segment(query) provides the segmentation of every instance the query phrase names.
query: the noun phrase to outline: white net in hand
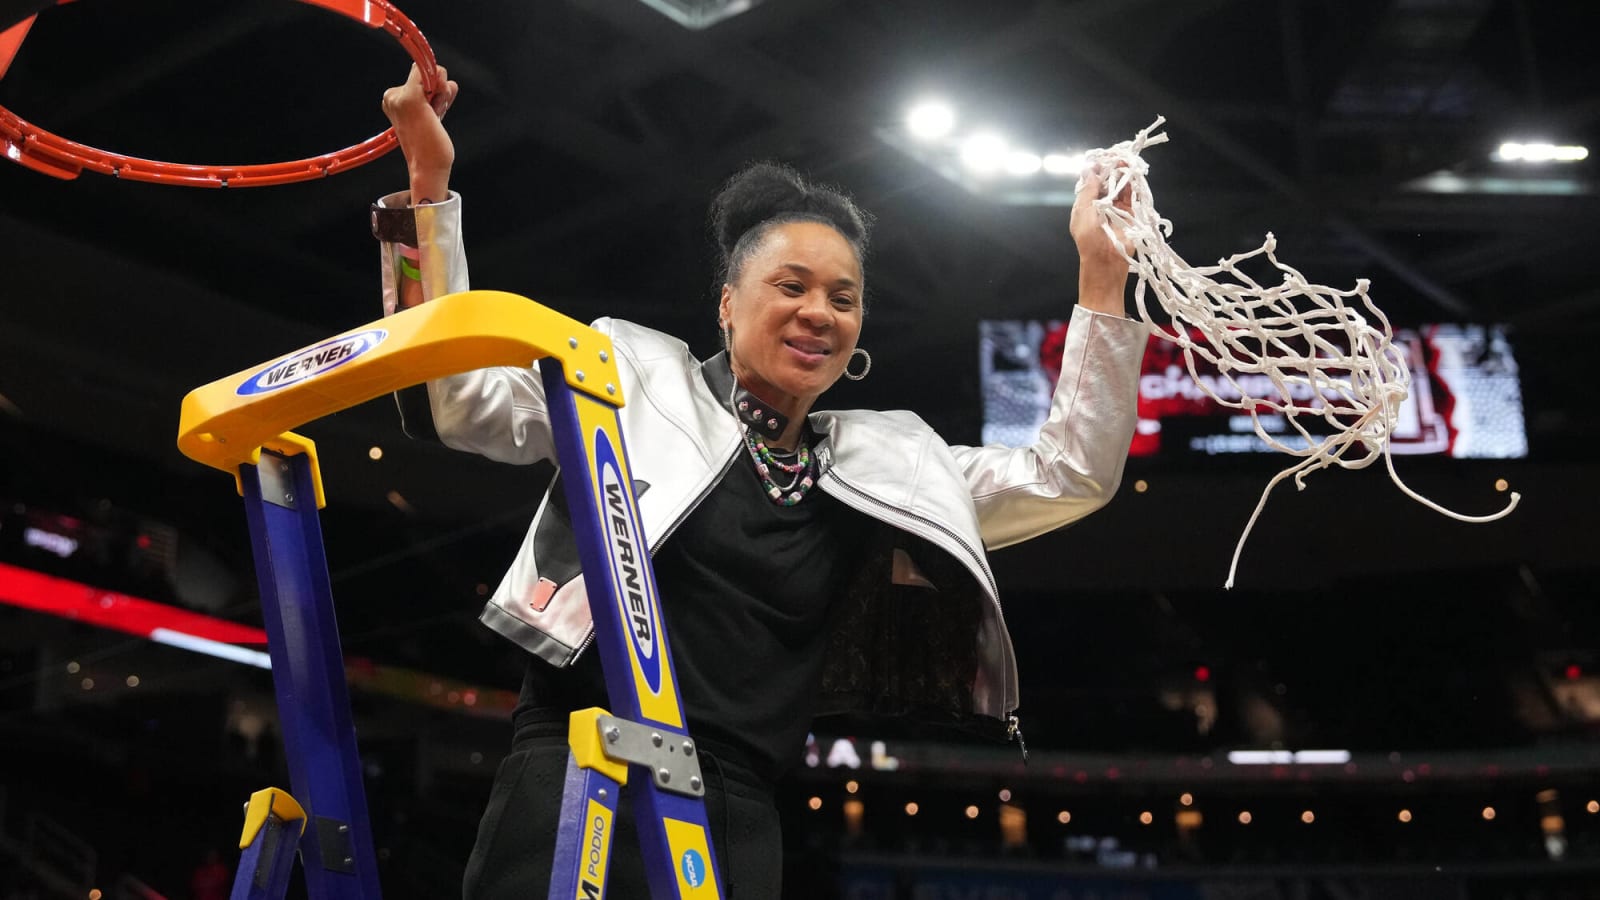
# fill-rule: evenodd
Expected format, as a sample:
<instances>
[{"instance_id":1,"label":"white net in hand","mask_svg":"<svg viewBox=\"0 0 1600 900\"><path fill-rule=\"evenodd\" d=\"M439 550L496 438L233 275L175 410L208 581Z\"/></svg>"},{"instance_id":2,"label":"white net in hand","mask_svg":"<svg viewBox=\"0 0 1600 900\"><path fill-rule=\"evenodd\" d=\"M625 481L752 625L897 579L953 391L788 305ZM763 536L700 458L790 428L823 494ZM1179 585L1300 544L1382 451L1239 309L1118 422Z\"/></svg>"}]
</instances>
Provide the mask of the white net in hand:
<instances>
[{"instance_id":1,"label":"white net in hand","mask_svg":"<svg viewBox=\"0 0 1600 900\"><path fill-rule=\"evenodd\" d=\"M1134 296L1140 316L1156 335L1179 346L1189 372L1201 391L1219 405L1250 414L1256 434L1273 449L1302 459L1269 481L1235 548L1225 587L1232 588L1242 549L1275 486L1290 476L1301 490L1307 473L1336 465L1349 469L1364 468L1383 455L1392 481L1408 496L1441 513L1464 522L1487 522L1503 517L1515 508L1521 496L1513 492L1505 509L1486 516L1462 516L1419 495L1402 482L1394 468L1389 442L1410 387L1410 371L1403 348L1395 344L1390 324L1368 295L1369 281L1361 278L1350 291L1309 283L1300 272L1276 259L1276 241L1270 232L1261 247L1200 268L1190 265L1165 242L1173 226L1156 211L1142 150L1167 141L1166 133L1150 134L1165 121L1160 117L1131 140L1086 154L1086 167L1098 164L1108 187L1096 204L1104 228L1138 277ZM1283 276L1280 284L1263 286L1239 268L1240 264L1261 256ZM1147 311L1146 296L1151 294L1171 321L1163 327ZM1298 438L1263 427L1263 414L1291 427ZM1197 358L1218 371L1214 379L1201 377L1195 370ZM1128 190L1132 208L1124 211L1112 201ZM1356 297L1378 326L1344 301ZM1127 243L1118 240L1114 226L1122 230Z\"/></svg>"}]
</instances>

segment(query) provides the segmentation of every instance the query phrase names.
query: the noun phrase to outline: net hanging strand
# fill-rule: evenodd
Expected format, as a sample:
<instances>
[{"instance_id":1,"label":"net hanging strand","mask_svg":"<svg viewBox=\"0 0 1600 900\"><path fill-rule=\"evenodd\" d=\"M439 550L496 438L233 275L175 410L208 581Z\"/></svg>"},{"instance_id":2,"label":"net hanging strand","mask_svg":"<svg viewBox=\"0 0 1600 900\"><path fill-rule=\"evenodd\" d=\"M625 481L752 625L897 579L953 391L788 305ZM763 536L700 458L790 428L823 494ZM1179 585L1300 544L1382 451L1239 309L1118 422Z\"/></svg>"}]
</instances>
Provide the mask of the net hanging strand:
<instances>
[{"instance_id":1,"label":"net hanging strand","mask_svg":"<svg viewBox=\"0 0 1600 900\"><path fill-rule=\"evenodd\" d=\"M1269 232L1262 246L1201 268L1190 265L1167 244L1173 225L1156 211L1142 150L1169 140L1165 133L1151 134L1166 121L1160 117L1130 140L1086 154L1086 167L1099 164L1108 188L1096 203L1104 230L1138 277L1134 296L1140 317L1155 335L1180 347L1187 371L1200 390L1217 404L1249 414L1256 434L1273 450L1303 458L1269 480L1235 547L1225 587L1232 588L1243 547L1275 487L1289 477L1303 491L1307 474L1335 465L1349 469L1365 468L1382 455L1392 481L1410 498L1446 516L1471 524L1498 520L1516 508L1521 496L1513 492L1507 505L1496 513L1471 517L1447 509L1408 488L1395 470L1390 443L1401 408L1410 391L1410 370L1404 349L1394 342L1391 324L1368 295L1369 280L1360 278L1352 290L1310 284L1300 272L1276 259L1276 238ZM1262 285L1237 266L1261 256L1283 275L1278 285ZM1303 445L1289 443L1267 430L1260 416L1277 416L1303 439ZM1224 397L1196 372L1196 359L1216 368L1218 389L1224 385L1238 398ZM1146 308L1147 293L1171 319L1166 328L1154 320ZM1314 418L1333 428L1332 434L1313 434L1305 424ZM1112 200L1129 189L1132 209L1118 209ZM1345 301L1354 297L1377 323L1376 327ZM1114 222L1122 227L1131 254L1112 228Z\"/></svg>"}]
</instances>

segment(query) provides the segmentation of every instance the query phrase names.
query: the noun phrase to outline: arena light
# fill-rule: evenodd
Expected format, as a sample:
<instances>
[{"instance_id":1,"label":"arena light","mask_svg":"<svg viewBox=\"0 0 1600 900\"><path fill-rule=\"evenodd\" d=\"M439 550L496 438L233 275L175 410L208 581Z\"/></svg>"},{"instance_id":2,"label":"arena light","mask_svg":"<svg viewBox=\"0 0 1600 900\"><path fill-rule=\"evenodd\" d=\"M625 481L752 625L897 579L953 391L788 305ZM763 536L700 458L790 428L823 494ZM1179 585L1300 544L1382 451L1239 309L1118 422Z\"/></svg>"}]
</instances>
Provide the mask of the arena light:
<instances>
[{"instance_id":1,"label":"arena light","mask_svg":"<svg viewBox=\"0 0 1600 900\"><path fill-rule=\"evenodd\" d=\"M913 136L922 140L935 140L949 135L954 129L956 118L954 109L942 101L929 100L913 105L907 116L907 128Z\"/></svg>"},{"instance_id":2,"label":"arena light","mask_svg":"<svg viewBox=\"0 0 1600 900\"><path fill-rule=\"evenodd\" d=\"M137 636L160 644L264 669L272 668L269 653L253 648L267 646L266 630L104 589L0 562L0 603L82 624ZM434 680L431 695L425 696L421 686L427 676L415 671L377 663L363 657L347 656L345 674L352 688L443 708L445 686ZM486 717L503 718L516 706L516 692L486 689L458 683L461 689L450 692L449 704L461 704ZM71 660L64 667L69 676L82 673L90 691L95 683L81 661ZM138 686L138 676L127 677L128 687Z\"/></svg>"},{"instance_id":3,"label":"arena light","mask_svg":"<svg viewBox=\"0 0 1600 900\"><path fill-rule=\"evenodd\" d=\"M1555 162L1569 163L1582 161L1588 157L1588 148L1577 145L1558 145L1547 142L1504 142L1492 156L1496 161L1536 163Z\"/></svg>"},{"instance_id":4,"label":"arena light","mask_svg":"<svg viewBox=\"0 0 1600 900\"><path fill-rule=\"evenodd\" d=\"M643 4L666 16L678 24L690 30L702 30L721 21L745 12L757 5L762 0L640 0Z\"/></svg>"},{"instance_id":5,"label":"arena light","mask_svg":"<svg viewBox=\"0 0 1600 900\"><path fill-rule=\"evenodd\" d=\"M1284 765L1291 764L1294 760L1294 754L1289 751L1261 751L1247 750L1245 751L1230 751L1227 756L1229 762L1236 765Z\"/></svg>"},{"instance_id":6,"label":"arena light","mask_svg":"<svg viewBox=\"0 0 1600 900\"><path fill-rule=\"evenodd\" d=\"M1085 161L1083 154L1070 154L1052 153L1044 156L1041 162L1043 170L1048 174L1059 177L1074 177L1080 174L1083 168Z\"/></svg>"},{"instance_id":7,"label":"arena light","mask_svg":"<svg viewBox=\"0 0 1600 900\"><path fill-rule=\"evenodd\" d=\"M1085 166L1085 155L1058 149L1076 142L1067 138L1041 138L1059 148L1046 154L1034 149L1014 145L1000 130L1004 123L993 122L975 127L946 99L927 95L910 99L901 122L883 124L874 130L880 140L975 196L1004 205L1039 206L1071 206L1077 197L1072 182ZM1030 128L1029 122L1015 123L1017 127Z\"/></svg>"},{"instance_id":8,"label":"arena light","mask_svg":"<svg viewBox=\"0 0 1600 900\"><path fill-rule=\"evenodd\" d=\"M147 635L150 641L264 669L271 669L271 661L268 653L237 646L233 644L208 639L170 629L156 628Z\"/></svg>"},{"instance_id":9,"label":"arena light","mask_svg":"<svg viewBox=\"0 0 1600 900\"><path fill-rule=\"evenodd\" d=\"M157 630L184 633L206 641L264 646L268 639L263 629L232 622L130 595L106 591L79 582L0 563L0 602L35 612L52 615L91 626L110 629L146 638ZM82 668L75 661L67 666L68 673L75 673Z\"/></svg>"},{"instance_id":10,"label":"arena light","mask_svg":"<svg viewBox=\"0 0 1600 900\"><path fill-rule=\"evenodd\" d=\"M1546 177L1532 177L1519 171L1517 177L1511 177L1509 173L1500 175L1464 175L1448 171L1440 171L1425 175L1403 185L1404 190L1426 193L1459 195L1468 194L1530 196L1591 196L1596 192L1586 180L1567 177L1555 177L1547 167L1537 170L1546 173Z\"/></svg>"},{"instance_id":11,"label":"arena light","mask_svg":"<svg viewBox=\"0 0 1600 900\"><path fill-rule=\"evenodd\" d=\"M1351 753L1347 750L1305 750L1294 753L1294 761L1299 764L1323 764L1342 765L1351 761Z\"/></svg>"},{"instance_id":12,"label":"arena light","mask_svg":"<svg viewBox=\"0 0 1600 900\"><path fill-rule=\"evenodd\" d=\"M1024 151L1013 151L1008 153L1005 158L1005 168L1008 174L1021 177L1029 176L1038 173L1042 167L1042 160L1038 155Z\"/></svg>"},{"instance_id":13,"label":"arena light","mask_svg":"<svg viewBox=\"0 0 1600 900\"><path fill-rule=\"evenodd\" d=\"M1230 751L1227 755L1228 761L1235 765L1278 765L1301 764L1344 764L1350 762L1351 756L1349 750L1304 750L1300 751L1266 750L1247 750L1243 751Z\"/></svg>"},{"instance_id":14,"label":"arena light","mask_svg":"<svg viewBox=\"0 0 1600 900\"><path fill-rule=\"evenodd\" d=\"M972 171L979 174L990 174L998 170L1004 165L1009 150L1004 139L995 134L986 132L977 134L969 138L961 145L961 161Z\"/></svg>"},{"instance_id":15,"label":"arena light","mask_svg":"<svg viewBox=\"0 0 1600 900\"><path fill-rule=\"evenodd\" d=\"M24 543L28 546L43 550L64 559L68 558L75 554L80 545L78 541L70 537L30 526L24 528L23 535Z\"/></svg>"}]
</instances>

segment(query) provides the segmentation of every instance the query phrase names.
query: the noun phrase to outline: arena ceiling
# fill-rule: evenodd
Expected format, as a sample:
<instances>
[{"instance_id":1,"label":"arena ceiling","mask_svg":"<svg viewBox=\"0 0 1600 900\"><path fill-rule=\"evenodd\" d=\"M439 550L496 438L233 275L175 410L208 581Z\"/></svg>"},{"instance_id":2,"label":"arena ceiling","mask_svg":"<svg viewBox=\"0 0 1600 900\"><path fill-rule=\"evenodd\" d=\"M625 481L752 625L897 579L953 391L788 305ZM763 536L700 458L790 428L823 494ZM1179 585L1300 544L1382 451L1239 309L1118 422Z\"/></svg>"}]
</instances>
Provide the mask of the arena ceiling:
<instances>
[{"instance_id":1,"label":"arena ceiling","mask_svg":"<svg viewBox=\"0 0 1600 900\"><path fill-rule=\"evenodd\" d=\"M1256 543L1257 586L1304 587L1442 566L1592 563L1595 424L1584 403L1600 310L1593 259L1600 208L1593 161L1517 169L1490 159L1500 142L1524 137L1600 148L1600 71L1592 56L1600 5L1519 0L1037 0L1026 2L767 0L708 28L692 31L637 0L510 3L410 0L402 4L463 88L450 117L475 285L527 294L580 318L617 315L672 331L707 353L716 343L706 202L720 181L749 159L781 159L850 190L879 220L868 269L870 380L839 388L829 404L913 408L958 443L978 440L977 321L1067 315L1077 277L1065 205L1002 202L964 188L907 152L902 132L908 104L932 93L1016 136L1077 150L1112 145L1164 115L1171 142L1147 153L1160 210L1175 223L1174 246L1197 262L1253 248L1272 230L1281 256L1316 281L1345 286L1364 276L1394 323L1505 322L1522 363L1533 459L1512 468L1528 503L1518 524L1471 530L1413 505L1377 470L1329 475L1332 490L1280 498ZM201 471L172 448L180 399L188 389L378 317L377 255L367 232L367 205L406 183L398 154L324 180L273 188L215 191L137 184L91 174L68 182L0 163L0 408L11 494L58 504L111 502L220 542L239 532L227 479ZM0 105L70 138L134 155L190 162L261 162L306 156L349 145L381 129L380 92L404 76L407 58L390 39L298 2L83 2L44 11L0 86ZM420 610L494 580L541 479L403 440L388 404L378 400L306 428L322 447L333 563L354 584ZM1233 540L1275 463L1245 465L1136 470L1162 491L1125 496L1094 521L1001 558L1018 590L1217 587ZM1431 462L1410 469L1422 488L1474 513L1499 507L1481 467Z\"/></svg>"}]
</instances>

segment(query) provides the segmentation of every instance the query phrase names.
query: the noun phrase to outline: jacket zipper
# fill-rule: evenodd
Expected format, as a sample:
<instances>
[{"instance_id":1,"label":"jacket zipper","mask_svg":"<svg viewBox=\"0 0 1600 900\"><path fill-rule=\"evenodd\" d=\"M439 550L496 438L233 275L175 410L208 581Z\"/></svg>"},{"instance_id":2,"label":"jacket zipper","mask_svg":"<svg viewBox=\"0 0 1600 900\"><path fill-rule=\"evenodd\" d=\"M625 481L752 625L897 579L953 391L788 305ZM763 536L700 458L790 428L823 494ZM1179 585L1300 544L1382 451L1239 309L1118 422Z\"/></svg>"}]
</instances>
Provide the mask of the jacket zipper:
<instances>
[{"instance_id":1,"label":"jacket zipper","mask_svg":"<svg viewBox=\"0 0 1600 900\"><path fill-rule=\"evenodd\" d=\"M1014 713L1007 716L1007 741L1014 741L1018 744L1023 763L1026 764L1028 760L1028 753L1020 724L1020 718Z\"/></svg>"},{"instance_id":2,"label":"jacket zipper","mask_svg":"<svg viewBox=\"0 0 1600 900\"><path fill-rule=\"evenodd\" d=\"M947 536L967 552L970 559L978 564L978 568L984 575L990 590L991 602L998 616L1003 616L998 600L998 588L991 572L980 554L959 534L939 523L901 510L867 493L839 477L832 469L822 476L843 487L856 496L879 508L889 511L893 514L906 516ZM1018 743L1023 762L1026 763L1028 754L1020 725L1020 718L1012 711L1008 710L1005 719L1007 726L1007 741Z\"/></svg>"}]
</instances>

